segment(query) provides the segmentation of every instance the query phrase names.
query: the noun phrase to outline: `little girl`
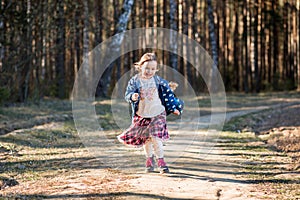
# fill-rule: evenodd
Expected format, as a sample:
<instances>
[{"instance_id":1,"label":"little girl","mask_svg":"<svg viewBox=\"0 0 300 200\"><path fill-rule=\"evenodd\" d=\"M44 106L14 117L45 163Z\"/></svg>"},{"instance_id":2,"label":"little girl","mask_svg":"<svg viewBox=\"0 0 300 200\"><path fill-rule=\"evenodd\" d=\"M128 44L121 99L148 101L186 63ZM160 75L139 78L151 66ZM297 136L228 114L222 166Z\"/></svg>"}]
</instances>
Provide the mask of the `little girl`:
<instances>
[{"instance_id":1,"label":"little girl","mask_svg":"<svg viewBox=\"0 0 300 200\"><path fill-rule=\"evenodd\" d=\"M119 141L127 145L138 147L143 146L146 157L146 172L150 172L154 171L154 154L157 159L157 164L161 173L165 173L170 172L164 159L163 142L169 138L168 130L166 124L166 115L172 113L176 115L180 115L183 109L183 101L175 97L174 93L170 88L168 82L155 74L158 70L156 57L154 53L146 53L141 57L140 61L134 64L139 73L129 80L125 94L125 100L132 104L132 125L120 135L118 137Z\"/></svg>"}]
</instances>

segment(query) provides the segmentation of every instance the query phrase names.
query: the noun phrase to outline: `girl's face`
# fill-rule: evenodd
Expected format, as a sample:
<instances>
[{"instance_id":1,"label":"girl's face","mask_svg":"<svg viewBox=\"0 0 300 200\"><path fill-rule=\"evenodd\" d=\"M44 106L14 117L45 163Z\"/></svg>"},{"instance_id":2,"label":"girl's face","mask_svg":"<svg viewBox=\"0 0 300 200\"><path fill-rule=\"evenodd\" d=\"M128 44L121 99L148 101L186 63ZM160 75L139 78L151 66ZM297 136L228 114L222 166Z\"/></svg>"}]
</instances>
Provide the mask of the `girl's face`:
<instances>
[{"instance_id":1,"label":"girl's face","mask_svg":"<svg viewBox=\"0 0 300 200\"><path fill-rule=\"evenodd\" d=\"M158 70L157 69L157 62L155 61L147 61L149 62L145 62L141 67L141 72L142 78L149 79L153 77Z\"/></svg>"}]
</instances>

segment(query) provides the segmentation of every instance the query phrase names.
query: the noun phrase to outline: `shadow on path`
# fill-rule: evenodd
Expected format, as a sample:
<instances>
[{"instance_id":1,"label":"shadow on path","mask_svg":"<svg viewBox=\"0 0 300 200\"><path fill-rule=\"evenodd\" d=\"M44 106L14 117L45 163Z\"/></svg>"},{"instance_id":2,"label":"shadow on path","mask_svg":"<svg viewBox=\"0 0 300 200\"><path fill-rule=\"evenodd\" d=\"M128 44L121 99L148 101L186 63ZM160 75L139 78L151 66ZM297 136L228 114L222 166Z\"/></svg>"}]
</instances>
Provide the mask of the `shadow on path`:
<instances>
[{"instance_id":1,"label":"shadow on path","mask_svg":"<svg viewBox=\"0 0 300 200\"><path fill-rule=\"evenodd\" d=\"M156 199L175 200L186 200L190 198L171 198L166 196L160 195L156 195L144 193L126 192L115 192L117 193L112 193L100 194L96 193L90 194L77 194L57 195L28 195L24 196L20 195L19 197L21 198L32 199L78 199L86 198L113 199L120 199L118 198L125 199ZM205 199L198 199L201 200L207 200Z\"/></svg>"}]
</instances>

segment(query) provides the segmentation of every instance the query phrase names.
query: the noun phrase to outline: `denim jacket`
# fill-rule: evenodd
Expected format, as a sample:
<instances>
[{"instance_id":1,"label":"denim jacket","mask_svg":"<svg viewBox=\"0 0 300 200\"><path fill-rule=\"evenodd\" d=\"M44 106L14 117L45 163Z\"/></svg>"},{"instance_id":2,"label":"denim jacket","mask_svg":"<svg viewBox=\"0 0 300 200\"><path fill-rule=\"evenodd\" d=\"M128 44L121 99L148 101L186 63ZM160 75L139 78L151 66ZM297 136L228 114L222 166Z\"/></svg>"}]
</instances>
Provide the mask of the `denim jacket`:
<instances>
[{"instance_id":1,"label":"denim jacket","mask_svg":"<svg viewBox=\"0 0 300 200\"><path fill-rule=\"evenodd\" d=\"M168 115L172 113L177 109L180 113L182 113L184 105L183 101L176 97L172 90L170 89L168 81L156 75L155 74L154 79L158 90L158 94L163 106L165 107L165 110L167 114ZM136 75L130 79L127 86L125 94L125 100L131 104L132 112L133 113L132 117L135 116L138 109L140 98L138 100L134 102L131 98L133 93L136 93L140 94L140 92L141 84L139 80L138 75Z\"/></svg>"}]
</instances>

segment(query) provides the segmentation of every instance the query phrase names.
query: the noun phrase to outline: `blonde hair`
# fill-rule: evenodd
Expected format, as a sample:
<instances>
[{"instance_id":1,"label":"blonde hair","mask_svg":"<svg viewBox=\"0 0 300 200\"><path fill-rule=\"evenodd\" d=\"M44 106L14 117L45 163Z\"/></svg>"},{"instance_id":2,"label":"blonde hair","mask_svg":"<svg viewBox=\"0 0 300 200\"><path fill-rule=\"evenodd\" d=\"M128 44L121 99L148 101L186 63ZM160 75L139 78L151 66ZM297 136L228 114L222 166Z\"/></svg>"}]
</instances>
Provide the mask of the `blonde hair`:
<instances>
[{"instance_id":1,"label":"blonde hair","mask_svg":"<svg viewBox=\"0 0 300 200\"><path fill-rule=\"evenodd\" d=\"M134 63L135 69L138 71L140 71L142 66L145 62L153 61L157 61L157 59L155 53L145 53L138 62Z\"/></svg>"}]
</instances>

